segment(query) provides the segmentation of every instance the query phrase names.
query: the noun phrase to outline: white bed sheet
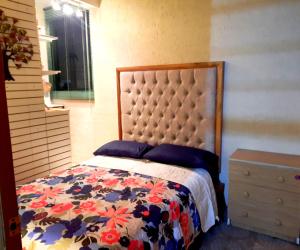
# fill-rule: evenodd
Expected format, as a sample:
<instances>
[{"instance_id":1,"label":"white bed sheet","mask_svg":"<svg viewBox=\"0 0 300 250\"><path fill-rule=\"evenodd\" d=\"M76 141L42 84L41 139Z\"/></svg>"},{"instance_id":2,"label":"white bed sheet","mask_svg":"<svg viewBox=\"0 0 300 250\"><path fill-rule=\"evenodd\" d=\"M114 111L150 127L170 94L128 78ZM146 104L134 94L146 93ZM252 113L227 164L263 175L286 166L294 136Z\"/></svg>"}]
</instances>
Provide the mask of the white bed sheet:
<instances>
[{"instance_id":1,"label":"white bed sheet","mask_svg":"<svg viewBox=\"0 0 300 250\"><path fill-rule=\"evenodd\" d=\"M82 162L81 164L125 170L160 178L171 181L176 182L185 186L190 190L195 200L201 221L201 225L203 232L206 232L214 225L217 218L217 209L216 196L211 178L207 171L203 169L190 169L173 165L170 165L153 162L146 160L138 160L125 158L102 156L95 156L88 160Z\"/></svg>"}]
</instances>

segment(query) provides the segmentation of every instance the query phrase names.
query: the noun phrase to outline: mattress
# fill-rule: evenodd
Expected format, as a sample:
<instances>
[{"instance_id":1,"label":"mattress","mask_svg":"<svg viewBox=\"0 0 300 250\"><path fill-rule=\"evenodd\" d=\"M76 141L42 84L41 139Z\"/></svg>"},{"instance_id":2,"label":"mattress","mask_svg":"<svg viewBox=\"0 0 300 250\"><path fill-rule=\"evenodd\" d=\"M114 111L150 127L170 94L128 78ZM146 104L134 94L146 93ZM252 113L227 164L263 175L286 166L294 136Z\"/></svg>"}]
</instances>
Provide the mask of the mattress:
<instances>
[{"instance_id":1,"label":"mattress","mask_svg":"<svg viewBox=\"0 0 300 250\"><path fill-rule=\"evenodd\" d=\"M187 247L200 232L205 232L214 225L217 214L216 198L212 182L208 173L202 169L192 169L140 160L102 156L96 156L72 168L53 174L49 177L38 179L34 182L17 187L18 202L21 219L23 249L79 249L84 250L99 249L174 249Z\"/></svg>"}]
</instances>

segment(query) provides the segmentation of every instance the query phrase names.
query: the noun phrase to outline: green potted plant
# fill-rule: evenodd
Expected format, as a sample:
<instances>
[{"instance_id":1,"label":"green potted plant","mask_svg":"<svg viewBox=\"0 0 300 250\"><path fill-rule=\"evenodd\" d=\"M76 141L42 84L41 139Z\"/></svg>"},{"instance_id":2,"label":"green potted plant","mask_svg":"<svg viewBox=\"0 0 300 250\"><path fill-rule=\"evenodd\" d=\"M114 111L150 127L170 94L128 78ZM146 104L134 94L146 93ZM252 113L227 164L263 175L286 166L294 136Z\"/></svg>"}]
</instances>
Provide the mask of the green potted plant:
<instances>
[{"instance_id":1,"label":"green potted plant","mask_svg":"<svg viewBox=\"0 0 300 250\"><path fill-rule=\"evenodd\" d=\"M26 30L18 27L15 24L19 21L15 18L7 17L4 13L4 11L0 9L0 48L2 51L4 68L5 80L14 80L9 70L9 59L13 62L17 68L21 68L23 63L28 63L32 59L33 53L33 46L30 41Z\"/></svg>"}]
</instances>

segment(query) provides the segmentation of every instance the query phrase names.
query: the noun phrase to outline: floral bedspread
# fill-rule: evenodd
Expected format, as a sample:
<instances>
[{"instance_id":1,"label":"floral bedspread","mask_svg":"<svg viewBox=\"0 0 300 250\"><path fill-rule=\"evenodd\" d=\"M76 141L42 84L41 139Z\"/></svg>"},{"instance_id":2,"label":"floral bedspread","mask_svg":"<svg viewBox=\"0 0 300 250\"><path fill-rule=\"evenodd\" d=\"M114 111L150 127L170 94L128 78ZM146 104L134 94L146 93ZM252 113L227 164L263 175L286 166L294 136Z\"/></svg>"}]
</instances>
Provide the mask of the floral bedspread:
<instances>
[{"instance_id":1,"label":"floral bedspread","mask_svg":"<svg viewBox=\"0 0 300 250\"><path fill-rule=\"evenodd\" d=\"M122 170L88 166L77 166L46 178L39 179L32 183L17 187L19 211L21 217L22 237L23 249L29 250L34 249L78 249L82 250L107 249L186 249L196 235L201 231L200 218L190 191L183 185L166 180Z\"/></svg>"}]
</instances>

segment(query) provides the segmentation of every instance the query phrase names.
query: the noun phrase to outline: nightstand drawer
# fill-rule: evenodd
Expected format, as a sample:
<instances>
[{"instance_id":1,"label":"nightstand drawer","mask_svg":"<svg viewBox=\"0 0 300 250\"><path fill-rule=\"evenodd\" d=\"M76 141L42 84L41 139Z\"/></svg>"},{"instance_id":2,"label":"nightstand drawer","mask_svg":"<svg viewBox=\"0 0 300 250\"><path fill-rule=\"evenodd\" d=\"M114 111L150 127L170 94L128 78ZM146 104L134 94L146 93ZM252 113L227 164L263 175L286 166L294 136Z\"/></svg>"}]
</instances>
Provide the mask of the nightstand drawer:
<instances>
[{"instance_id":1,"label":"nightstand drawer","mask_svg":"<svg viewBox=\"0 0 300 250\"><path fill-rule=\"evenodd\" d=\"M274 189L287 191L295 193L300 193L300 182L299 178L300 172L298 169L288 168L272 166L261 165L255 162L251 163L233 160L230 160L230 182L235 181L246 183L254 185L261 186Z\"/></svg>"},{"instance_id":2,"label":"nightstand drawer","mask_svg":"<svg viewBox=\"0 0 300 250\"><path fill-rule=\"evenodd\" d=\"M231 201L229 213L229 216L233 225L242 227L247 229L269 234L275 236L279 236L288 240L294 241L299 236L300 224L300 219L294 214L279 212L275 213L265 208L254 205L253 206L241 204L235 201Z\"/></svg>"},{"instance_id":3,"label":"nightstand drawer","mask_svg":"<svg viewBox=\"0 0 300 250\"><path fill-rule=\"evenodd\" d=\"M300 219L300 194L293 193L282 191L274 190L239 182L232 181L229 187L230 191L229 192L229 198L230 202L228 203L239 201L239 203L247 205L251 205L253 204L258 207L263 206L266 210L271 211L276 211L290 213L294 214L298 218Z\"/></svg>"}]
</instances>

